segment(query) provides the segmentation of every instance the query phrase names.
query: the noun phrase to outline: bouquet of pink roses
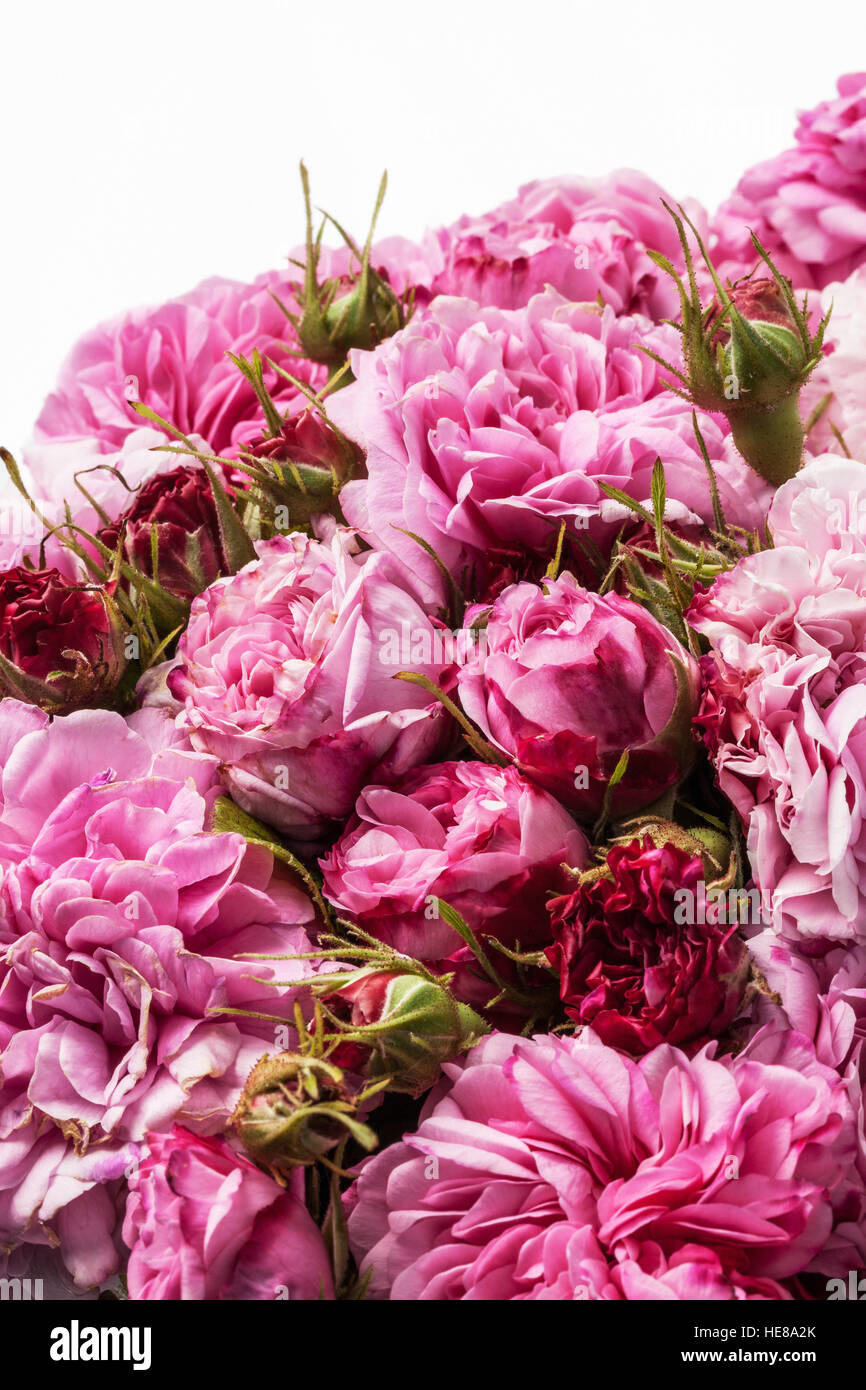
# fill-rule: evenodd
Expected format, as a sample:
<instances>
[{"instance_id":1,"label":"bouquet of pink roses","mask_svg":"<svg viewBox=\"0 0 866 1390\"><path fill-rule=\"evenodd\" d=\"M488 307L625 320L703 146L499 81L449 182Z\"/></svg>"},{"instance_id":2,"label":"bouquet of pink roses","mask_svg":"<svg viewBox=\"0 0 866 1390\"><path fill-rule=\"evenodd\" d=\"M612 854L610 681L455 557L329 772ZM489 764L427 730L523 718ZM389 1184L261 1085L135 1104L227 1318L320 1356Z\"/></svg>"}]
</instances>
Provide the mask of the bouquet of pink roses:
<instances>
[{"instance_id":1,"label":"bouquet of pink roses","mask_svg":"<svg viewBox=\"0 0 866 1390\"><path fill-rule=\"evenodd\" d=\"M633 172L532 183L491 213L406 241L355 242L332 218L315 227L303 168L308 237L286 267L248 284L209 279L183 298L103 324L75 346L20 458L3 451L0 563L0 1275L40 1279L67 1298L109 1290L132 1299L808 1300L842 1297L866 1251L866 74L841 79L836 98L801 116L793 149L750 171L713 217Z\"/></svg>"}]
</instances>

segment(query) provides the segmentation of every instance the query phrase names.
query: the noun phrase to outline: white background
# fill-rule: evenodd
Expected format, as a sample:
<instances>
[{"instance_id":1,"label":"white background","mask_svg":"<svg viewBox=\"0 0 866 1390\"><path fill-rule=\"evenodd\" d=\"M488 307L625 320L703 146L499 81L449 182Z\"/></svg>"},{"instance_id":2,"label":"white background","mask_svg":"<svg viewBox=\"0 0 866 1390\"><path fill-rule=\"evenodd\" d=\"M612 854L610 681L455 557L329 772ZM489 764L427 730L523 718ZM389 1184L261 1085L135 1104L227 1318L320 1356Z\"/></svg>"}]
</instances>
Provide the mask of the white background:
<instances>
[{"instance_id":1,"label":"white background","mask_svg":"<svg viewBox=\"0 0 866 1390\"><path fill-rule=\"evenodd\" d=\"M644 169L678 197L691 195L712 206L725 196L745 167L789 145L796 111L833 95L838 74L866 68L866 25L860 0L822 0L819 5L749 0L558 3L553 0L443 0L422 4L409 0L146 0L140 4L69 0L11 5L2 6L2 211L0 225L0 440L15 450L23 441L68 347L84 329L124 308L181 293L210 273L246 278L279 264L303 233L297 166L303 156L311 168L314 196L357 235L364 233L381 169L389 168L390 189L378 230L415 236L426 226L490 208L530 178L565 172L600 174L623 164Z\"/></svg>"}]
</instances>

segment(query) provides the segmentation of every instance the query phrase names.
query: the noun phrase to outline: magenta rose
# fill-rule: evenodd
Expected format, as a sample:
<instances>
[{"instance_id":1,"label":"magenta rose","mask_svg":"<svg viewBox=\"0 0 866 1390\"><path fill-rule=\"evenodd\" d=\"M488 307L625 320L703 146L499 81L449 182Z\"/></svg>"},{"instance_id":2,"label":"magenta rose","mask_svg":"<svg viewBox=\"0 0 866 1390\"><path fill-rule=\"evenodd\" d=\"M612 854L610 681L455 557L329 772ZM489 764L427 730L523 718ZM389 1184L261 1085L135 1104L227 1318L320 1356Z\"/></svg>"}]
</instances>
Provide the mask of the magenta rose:
<instances>
[{"instance_id":1,"label":"magenta rose","mask_svg":"<svg viewBox=\"0 0 866 1390\"><path fill-rule=\"evenodd\" d=\"M274 1044L274 1024L255 1017L255 1013L292 1019L299 985L313 973L309 963L290 959L250 967L242 953L259 952L286 957L309 949L314 910L295 880L261 845L249 845L238 833L210 833L211 808L218 789L216 760L173 746L158 711L142 711L128 723L111 711L85 711L54 719L8 699L0 707L0 862L4 871L0 899L0 1244L57 1244L79 1287L98 1285L116 1269L116 1198L146 1132L180 1121L204 1132L222 1129L253 1063ZM247 1011L254 1016L229 1017L223 1009Z\"/></svg>"},{"instance_id":2,"label":"magenta rose","mask_svg":"<svg viewBox=\"0 0 866 1390\"><path fill-rule=\"evenodd\" d=\"M130 1298L136 1301L159 1300L313 1300L334 1298L333 1276L323 1237L303 1203L303 1169L286 1190L220 1138L201 1138L176 1125L172 1131L147 1135L148 1153L131 1177L122 1237L131 1250L127 1276Z\"/></svg>"},{"instance_id":3,"label":"magenta rose","mask_svg":"<svg viewBox=\"0 0 866 1390\"><path fill-rule=\"evenodd\" d=\"M738 1013L748 972L748 953L735 923L730 925L712 904L706 906L706 872L702 858L672 843L655 844L649 835L609 849L603 871L588 874L573 892L549 902L555 943L546 953L560 971L560 994L567 1014L578 1024L589 1025L603 1042L637 1056L665 1041L692 1051L725 1032ZM695 905L692 914L680 910L690 902Z\"/></svg>"},{"instance_id":4,"label":"magenta rose","mask_svg":"<svg viewBox=\"0 0 866 1390\"><path fill-rule=\"evenodd\" d=\"M34 570L21 565L0 573L0 694L28 700L58 714L86 705L110 703L128 663L124 651L125 625L107 592L97 585L71 583L55 569Z\"/></svg>"},{"instance_id":5,"label":"magenta rose","mask_svg":"<svg viewBox=\"0 0 866 1390\"><path fill-rule=\"evenodd\" d=\"M338 828L351 811L362 786L380 774L396 777L432 754L446 724L440 706L423 688L395 678L402 669L415 671L439 684L450 663L439 631L409 592L399 566L384 554L358 553L354 534L337 529L326 543L297 533L258 544L259 558L230 579L220 580L194 601L188 628L179 641L179 664L169 677L169 688L183 704L182 720L194 747L218 757L226 786L241 807L299 842L317 842Z\"/></svg>"},{"instance_id":6,"label":"magenta rose","mask_svg":"<svg viewBox=\"0 0 866 1390\"><path fill-rule=\"evenodd\" d=\"M711 223L715 244L714 257L722 273L734 277L752 269L757 260L749 235L752 230L772 255L778 267L802 289L821 288L850 274L866 257L866 73L847 75L838 81L838 96L800 115L795 147L746 171L731 197L719 209Z\"/></svg>"},{"instance_id":7,"label":"magenta rose","mask_svg":"<svg viewBox=\"0 0 866 1390\"><path fill-rule=\"evenodd\" d=\"M856 1169L858 1114L845 1083L798 1033L765 1030L737 1055L716 1056L713 1043L690 1060L678 1047L659 1046L637 1062L601 1043L588 1029L579 1039L541 1035L529 1040L494 1034L480 1042L464 1062L446 1066L447 1080L429 1102L418 1129L364 1163L347 1199L351 1246L370 1282L370 1297L397 1300L677 1300L786 1299L793 1295L785 1282L811 1268L833 1275L861 1267L856 1215L862 1209L863 1183Z\"/></svg>"},{"instance_id":8,"label":"magenta rose","mask_svg":"<svg viewBox=\"0 0 866 1390\"><path fill-rule=\"evenodd\" d=\"M658 457L666 467L669 520L713 521L711 495L689 408L677 398L663 393L664 372L640 348L676 361L681 347L675 330L640 317L619 319L610 308L568 303L550 289L516 311L480 307L468 300L442 299L373 352L352 354L356 381L329 400L331 418L366 451L368 477L349 482L340 493L344 515L380 548L397 553L417 575L420 593L439 604L447 596L440 567L406 532L424 540L472 598L487 592L500 549L512 548L549 557L563 520L574 548L587 538L608 552L626 511L606 497L602 483L626 492L642 503L650 500L652 469ZM762 494L722 428L708 417L700 418L728 521L751 528L763 522Z\"/></svg>"},{"instance_id":9,"label":"magenta rose","mask_svg":"<svg viewBox=\"0 0 866 1390\"><path fill-rule=\"evenodd\" d=\"M348 459L356 456L353 446L337 434L314 408L310 408L285 420L278 434L260 434L245 445L245 455L261 460L281 464L290 463L309 468L320 468L341 476L346 469Z\"/></svg>"},{"instance_id":10,"label":"magenta rose","mask_svg":"<svg viewBox=\"0 0 866 1390\"><path fill-rule=\"evenodd\" d=\"M600 814L606 787L624 751L630 752L627 770L611 793L610 808L616 817L649 805L680 780L692 753L688 727L697 696L697 666L670 632L641 606L614 593L603 596L581 588L569 573L542 586L522 582L502 592L489 610L470 609L465 619L468 625L488 614L485 636L458 672L458 690L463 709L495 747L516 761L519 768L582 818L591 819Z\"/></svg>"},{"instance_id":11,"label":"magenta rose","mask_svg":"<svg viewBox=\"0 0 866 1390\"><path fill-rule=\"evenodd\" d=\"M114 550L124 527L124 558L147 577L155 579L172 594L182 599L191 599L229 570L211 485L204 469L196 465L182 465L169 471L157 474L141 487L134 500L111 527L103 528L99 534L104 544ZM221 479L223 486L228 487L227 480Z\"/></svg>"},{"instance_id":12,"label":"magenta rose","mask_svg":"<svg viewBox=\"0 0 866 1390\"><path fill-rule=\"evenodd\" d=\"M430 904L438 897L454 907L478 936L494 935L507 945L531 949L551 939L545 911L546 894L565 887L564 866L583 867L589 854L586 839L568 813L549 795L512 768L499 768L479 762L452 762L417 769L395 787L367 787L358 799L355 815L321 865L326 894L339 910L381 941L414 958L458 968L459 995L477 1006L499 991L469 971L463 941Z\"/></svg>"}]
</instances>

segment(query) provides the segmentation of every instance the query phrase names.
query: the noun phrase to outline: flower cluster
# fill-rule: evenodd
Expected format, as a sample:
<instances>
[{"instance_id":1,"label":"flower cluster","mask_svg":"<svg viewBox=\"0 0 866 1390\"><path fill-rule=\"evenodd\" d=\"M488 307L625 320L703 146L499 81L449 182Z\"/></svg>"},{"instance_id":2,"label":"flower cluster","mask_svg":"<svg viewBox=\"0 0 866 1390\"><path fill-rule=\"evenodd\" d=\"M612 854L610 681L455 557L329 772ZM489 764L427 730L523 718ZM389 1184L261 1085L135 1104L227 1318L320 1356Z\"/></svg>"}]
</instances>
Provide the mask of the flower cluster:
<instances>
[{"instance_id":1,"label":"flower cluster","mask_svg":"<svg viewBox=\"0 0 866 1390\"><path fill-rule=\"evenodd\" d=\"M866 1263L866 359L866 85L859 75L801 121L795 149L747 174L714 218L634 172L534 182L494 210L408 240L324 242L302 166L307 237L286 268L245 284L211 279L181 299L98 326L72 350L19 463L4 449L0 555L0 1268L71 1298L106 1292L139 1300L798 1300L819 1298ZM823 320L794 291L826 289Z\"/></svg>"}]
</instances>

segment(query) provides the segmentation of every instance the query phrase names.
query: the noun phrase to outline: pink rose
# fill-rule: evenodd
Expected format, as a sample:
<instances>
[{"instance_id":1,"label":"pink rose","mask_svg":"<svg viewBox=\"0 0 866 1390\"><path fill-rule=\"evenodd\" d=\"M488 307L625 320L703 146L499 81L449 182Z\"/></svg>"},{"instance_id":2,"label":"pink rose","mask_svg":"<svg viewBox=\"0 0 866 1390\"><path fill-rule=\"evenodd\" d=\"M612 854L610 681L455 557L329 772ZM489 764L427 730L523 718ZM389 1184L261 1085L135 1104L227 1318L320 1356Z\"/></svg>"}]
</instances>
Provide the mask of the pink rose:
<instances>
[{"instance_id":1,"label":"pink rose","mask_svg":"<svg viewBox=\"0 0 866 1390\"><path fill-rule=\"evenodd\" d=\"M553 798L512 769L477 762L453 762L417 769L395 787L367 787L360 795L353 818L322 864L325 893L343 914L352 916L363 929L399 951L427 962L446 962L449 969L466 964L457 977L460 996L480 1005L499 991L470 973L463 942L446 922L429 909L434 896L455 908L478 936L495 935L506 945L532 949L551 938L544 907L547 892L565 887L564 865L583 868L589 853L584 834Z\"/></svg>"},{"instance_id":2,"label":"pink rose","mask_svg":"<svg viewBox=\"0 0 866 1390\"><path fill-rule=\"evenodd\" d=\"M582 818L593 819L600 812L607 784L624 750L630 751L627 770L612 792L610 807L616 818L648 805L679 781L690 759L691 743L687 729L696 698L698 668L673 635L641 606L614 593L603 596L581 588L567 572L542 587L522 582L502 592L489 611L484 642L458 671L458 689L463 708L494 746L515 760L519 768ZM482 618L484 609L468 611L466 624Z\"/></svg>"},{"instance_id":3,"label":"pink rose","mask_svg":"<svg viewBox=\"0 0 866 1390\"><path fill-rule=\"evenodd\" d=\"M748 234L753 230L780 268L801 289L821 288L848 275L866 256L866 196L863 189L866 170L866 73L843 76L838 83L838 97L800 115L795 147L748 170L739 182L731 198L720 207L711 223L715 241L714 258L721 273L735 277L753 268L757 259Z\"/></svg>"},{"instance_id":4,"label":"pink rose","mask_svg":"<svg viewBox=\"0 0 866 1390\"><path fill-rule=\"evenodd\" d=\"M856 459L844 459L834 455L823 455L808 461L798 473L776 491L767 519L775 547L789 545L802 547L813 557L819 559L831 552L863 555L866 551L866 488L863 475L864 465Z\"/></svg>"},{"instance_id":5,"label":"pink rose","mask_svg":"<svg viewBox=\"0 0 866 1390\"><path fill-rule=\"evenodd\" d=\"M763 1031L741 1054L716 1057L713 1043L690 1060L680 1049L662 1045L636 1062L601 1044L588 1029L579 1039L542 1035L525 1041L495 1034L483 1040L462 1064L446 1065L448 1079L427 1105L418 1129L361 1165L355 1186L348 1195L350 1242L362 1269L371 1275L370 1296L397 1300L750 1299L791 1297L784 1282L815 1265L829 1273L859 1268L855 1237L844 1225L863 1193L856 1170L857 1118L845 1085L835 1071L817 1061L813 1046L797 1033Z\"/></svg>"},{"instance_id":6,"label":"pink rose","mask_svg":"<svg viewBox=\"0 0 866 1390\"><path fill-rule=\"evenodd\" d=\"M243 952L289 953L308 950L313 907L292 876L264 849L235 834L209 833L210 806L216 793L216 761L172 746L157 735L154 745L113 712L85 711L54 719L8 699L0 705L2 776L0 930L0 1243L60 1241L63 1258L80 1286L98 1284L115 1269L116 1194L147 1130L164 1128L177 1118L204 1131L222 1128L251 1066L274 1039L273 1023L219 1015L224 1007L292 1018L298 984L313 973L308 963L288 960L250 970ZM152 711L135 720L140 730L149 730Z\"/></svg>"},{"instance_id":7,"label":"pink rose","mask_svg":"<svg viewBox=\"0 0 866 1390\"><path fill-rule=\"evenodd\" d=\"M833 308L826 336L827 350L806 384L801 397L801 413L805 421L829 394L831 401L807 436L807 447L815 454L825 451L839 455L846 451L856 459L866 458L866 402L863 391L863 377L866 370L866 264L856 270L842 283L829 285L820 297L824 313Z\"/></svg>"},{"instance_id":8,"label":"pink rose","mask_svg":"<svg viewBox=\"0 0 866 1390\"><path fill-rule=\"evenodd\" d=\"M446 593L440 568L406 531L424 540L471 596L479 597L490 583L490 551L508 547L550 554L563 518L574 546L585 536L608 551L626 512L606 497L602 483L624 490L641 503L649 499L652 470L658 456L665 463L670 520L712 521L711 494L687 404L663 392L663 373L640 347L676 361L680 345L675 331L642 318L617 318L611 309L568 303L551 289L519 310L482 309L468 300L442 299L372 353L352 355L356 381L333 397L328 408L336 424L367 451L367 478L347 483L340 495L345 515L380 547L398 554L416 574L424 597L440 603ZM763 492L734 451L726 432L707 416L700 423L716 470L727 520L751 528L763 522Z\"/></svg>"},{"instance_id":9,"label":"pink rose","mask_svg":"<svg viewBox=\"0 0 866 1390\"><path fill-rule=\"evenodd\" d=\"M333 1278L324 1240L303 1202L303 1170L299 1170L287 1191L220 1138L199 1138L177 1125L171 1132L148 1134L148 1154L132 1174L122 1236L131 1250L127 1276L130 1297L134 1300L313 1300L334 1298Z\"/></svg>"},{"instance_id":10,"label":"pink rose","mask_svg":"<svg viewBox=\"0 0 866 1390\"><path fill-rule=\"evenodd\" d=\"M734 802L744 822L755 883L761 892L767 923L788 939L863 940L866 917L866 824L863 817L866 792L866 544L853 518L866 504L866 489L854 466L829 456L814 462L779 490L770 519L777 547L742 560L693 603L688 620L712 642L712 654L704 659L705 689L699 718L725 794Z\"/></svg>"},{"instance_id":11,"label":"pink rose","mask_svg":"<svg viewBox=\"0 0 866 1390\"><path fill-rule=\"evenodd\" d=\"M65 442L97 440L103 454L121 449L128 435L143 423L128 402L137 398L185 434L199 435L216 454L236 447L261 430L261 408L251 387L227 354L250 356L256 347L264 360L270 356L318 389L327 378L323 368L286 356L286 341L292 337L292 328L270 294L290 295L286 274L264 274L252 285L220 279L206 280L187 294L158 307L135 310L90 331L71 351L35 425L34 446L52 443L56 449ZM282 410L304 403L302 394L268 367L265 378ZM46 462L50 454L41 448L38 455Z\"/></svg>"},{"instance_id":12,"label":"pink rose","mask_svg":"<svg viewBox=\"0 0 866 1390\"><path fill-rule=\"evenodd\" d=\"M757 1017L778 1020L813 1040L819 1060L843 1073L851 1066L862 1084L866 1079L866 1059L863 1045L866 1040L866 947L841 945L815 950L815 943L803 942L803 949L782 939L771 929L767 928L749 936L749 950L765 977L770 990L781 999L781 1007L759 998Z\"/></svg>"},{"instance_id":13,"label":"pink rose","mask_svg":"<svg viewBox=\"0 0 866 1390\"><path fill-rule=\"evenodd\" d=\"M618 314L642 313L657 320L675 315L678 305L672 283L649 258L647 250L662 251L682 270L682 255L674 224L662 206L662 199L673 200L648 177L625 168L601 179L555 178L524 185L516 197L486 215L475 218L465 216L427 239L439 249L445 263L432 284L433 293L464 296L485 307L520 308L549 285L572 301L595 302L599 297ZM702 218L702 211L694 206L694 216Z\"/></svg>"},{"instance_id":14,"label":"pink rose","mask_svg":"<svg viewBox=\"0 0 866 1390\"><path fill-rule=\"evenodd\" d=\"M193 602L189 625L179 642L179 663L169 676L169 689L185 705L181 719L195 748L218 757L226 786L242 808L300 842L320 840L350 814L361 787L381 772L396 777L433 753L445 723L440 706L422 688L394 678L400 670L415 670L439 684L449 661L438 630L408 591L399 566L383 554L358 553L353 533L337 529L326 543L298 533L258 544L259 557L233 577L216 582Z\"/></svg>"}]
</instances>

